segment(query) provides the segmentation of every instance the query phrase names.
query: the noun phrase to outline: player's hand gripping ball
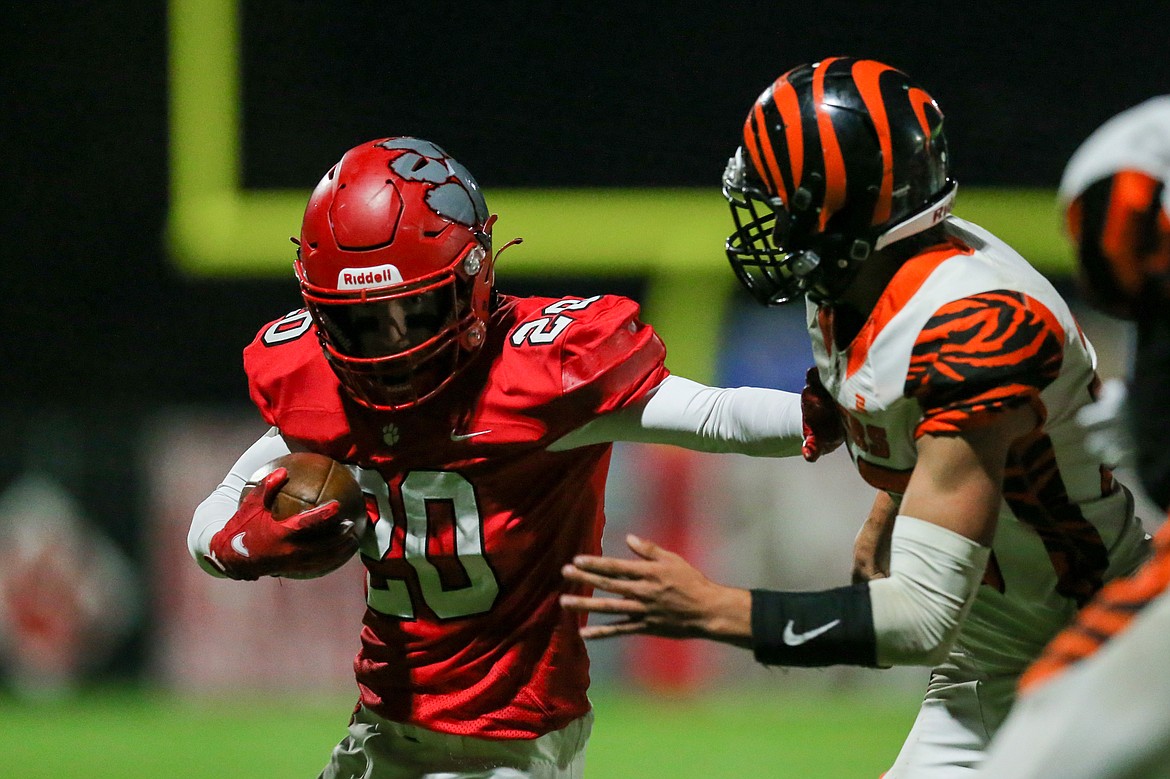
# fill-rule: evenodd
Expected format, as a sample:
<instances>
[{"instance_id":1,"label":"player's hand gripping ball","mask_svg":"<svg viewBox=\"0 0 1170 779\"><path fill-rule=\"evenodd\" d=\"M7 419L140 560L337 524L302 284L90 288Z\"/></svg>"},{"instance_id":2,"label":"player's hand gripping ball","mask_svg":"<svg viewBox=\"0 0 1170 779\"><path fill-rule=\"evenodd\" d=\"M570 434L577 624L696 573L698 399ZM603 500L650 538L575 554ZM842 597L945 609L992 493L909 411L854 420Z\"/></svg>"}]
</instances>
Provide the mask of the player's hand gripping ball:
<instances>
[{"instance_id":1,"label":"player's hand gripping ball","mask_svg":"<svg viewBox=\"0 0 1170 779\"><path fill-rule=\"evenodd\" d=\"M242 492L239 508L224 528L212 537L208 561L230 578L252 580L264 575L300 579L316 578L337 569L356 553L367 523L365 499L358 483L344 466L328 457L316 453L298 452L275 459L256 472Z\"/></svg>"}]
</instances>

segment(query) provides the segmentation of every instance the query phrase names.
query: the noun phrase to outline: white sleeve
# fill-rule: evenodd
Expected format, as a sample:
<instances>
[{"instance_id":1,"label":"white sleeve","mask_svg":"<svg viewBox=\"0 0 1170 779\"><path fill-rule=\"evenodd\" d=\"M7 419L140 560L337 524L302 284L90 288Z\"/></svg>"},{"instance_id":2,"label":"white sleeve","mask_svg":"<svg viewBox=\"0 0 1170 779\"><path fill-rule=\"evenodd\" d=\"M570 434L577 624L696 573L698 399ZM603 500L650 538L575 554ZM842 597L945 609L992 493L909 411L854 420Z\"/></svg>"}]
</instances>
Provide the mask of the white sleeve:
<instances>
[{"instance_id":1,"label":"white sleeve","mask_svg":"<svg viewBox=\"0 0 1170 779\"><path fill-rule=\"evenodd\" d=\"M906 515L897 515L891 540L889 577L869 581L869 590L879 665L935 665L945 659L976 594L990 555L990 549L949 529Z\"/></svg>"},{"instance_id":2,"label":"white sleeve","mask_svg":"<svg viewBox=\"0 0 1170 779\"><path fill-rule=\"evenodd\" d=\"M290 453L290 449L277 428L273 427L242 454L216 489L195 508L187 540L188 550L197 563L208 573L222 578L223 574L203 559L208 552L211 538L223 527L235 512L238 506L242 489L250 477L265 464L276 458Z\"/></svg>"},{"instance_id":3,"label":"white sleeve","mask_svg":"<svg viewBox=\"0 0 1170 779\"><path fill-rule=\"evenodd\" d=\"M593 420L555 442L548 448L558 451L605 442L622 441L669 444L698 451L778 457L799 454L803 440L800 394L783 391L751 387L727 388L711 387L671 374L642 401Z\"/></svg>"}]
</instances>

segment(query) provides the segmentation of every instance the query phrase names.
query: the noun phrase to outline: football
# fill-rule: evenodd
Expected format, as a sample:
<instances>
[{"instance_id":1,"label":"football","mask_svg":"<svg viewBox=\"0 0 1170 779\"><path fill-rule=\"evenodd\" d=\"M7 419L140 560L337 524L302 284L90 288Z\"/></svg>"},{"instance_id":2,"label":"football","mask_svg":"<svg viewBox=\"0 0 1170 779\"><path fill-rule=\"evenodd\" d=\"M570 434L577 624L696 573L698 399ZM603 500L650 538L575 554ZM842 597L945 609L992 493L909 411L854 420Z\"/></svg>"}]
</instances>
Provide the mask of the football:
<instances>
[{"instance_id":1,"label":"football","mask_svg":"<svg viewBox=\"0 0 1170 779\"><path fill-rule=\"evenodd\" d=\"M275 459L264 465L251 476L241 493L241 500L267 475L277 468L287 468L288 479L274 498L271 514L278 520L284 520L296 514L334 500L339 502L339 510L335 520L354 522L350 534L355 541L349 550L340 549L332 559L322 560L320 569L283 574L287 578L315 578L338 568L352 557L367 526L367 518L365 497L356 479L344 465L324 455L310 452L295 452Z\"/></svg>"},{"instance_id":2,"label":"football","mask_svg":"<svg viewBox=\"0 0 1170 779\"><path fill-rule=\"evenodd\" d=\"M288 480L278 493L272 508L274 517L281 520L335 499L340 503L339 518L357 521L365 519L365 501L362 491L355 478L342 464L324 455L310 452L294 452L266 463L251 476L241 495L241 501L258 482L274 470L283 466L288 472Z\"/></svg>"}]
</instances>

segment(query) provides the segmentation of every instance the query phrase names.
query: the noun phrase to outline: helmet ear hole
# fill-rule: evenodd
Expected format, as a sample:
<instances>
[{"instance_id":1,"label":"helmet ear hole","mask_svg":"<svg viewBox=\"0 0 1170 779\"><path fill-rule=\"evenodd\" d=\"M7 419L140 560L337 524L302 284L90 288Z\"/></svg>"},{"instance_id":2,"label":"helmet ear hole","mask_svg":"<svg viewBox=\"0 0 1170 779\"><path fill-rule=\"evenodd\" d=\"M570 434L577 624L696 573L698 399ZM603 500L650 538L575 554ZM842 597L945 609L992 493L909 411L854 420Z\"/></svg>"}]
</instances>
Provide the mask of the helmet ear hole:
<instances>
[{"instance_id":1,"label":"helmet ear hole","mask_svg":"<svg viewBox=\"0 0 1170 779\"><path fill-rule=\"evenodd\" d=\"M482 246L475 246L468 252L463 261L462 268L463 272L468 276L476 276L480 271L486 256L486 252Z\"/></svg>"}]
</instances>

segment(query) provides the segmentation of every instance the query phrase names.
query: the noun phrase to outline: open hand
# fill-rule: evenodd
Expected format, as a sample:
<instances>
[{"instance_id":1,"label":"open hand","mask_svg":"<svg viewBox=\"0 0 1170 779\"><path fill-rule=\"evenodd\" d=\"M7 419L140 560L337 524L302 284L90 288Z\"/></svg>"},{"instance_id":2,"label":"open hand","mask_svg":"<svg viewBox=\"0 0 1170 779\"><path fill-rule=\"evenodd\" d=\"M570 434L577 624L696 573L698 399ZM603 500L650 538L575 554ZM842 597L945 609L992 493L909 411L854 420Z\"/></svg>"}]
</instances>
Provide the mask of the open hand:
<instances>
[{"instance_id":1,"label":"open hand","mask_svg":"<svg viewBox=\"0 0 1170 779\"><path fill-rule=\"evenodd\" d=\"M715 584L680 556L634 535L627 535L626 542L638 559L627 560L600 556L580 555L562 569L565 578L571 582L615 594L617 598L563 594L560 599L561 606L572 611L620 615L621 619L612 623L582 627L581 634L586 639L605 638L639 633L674 638L705 637L746 646L750 643L750 592Z\"/></svg>"}]
</instances>

